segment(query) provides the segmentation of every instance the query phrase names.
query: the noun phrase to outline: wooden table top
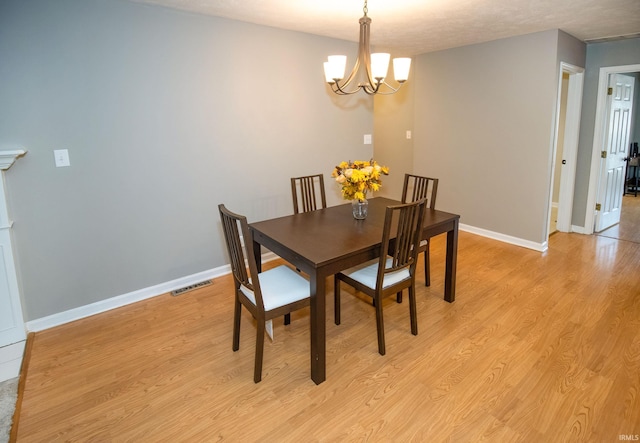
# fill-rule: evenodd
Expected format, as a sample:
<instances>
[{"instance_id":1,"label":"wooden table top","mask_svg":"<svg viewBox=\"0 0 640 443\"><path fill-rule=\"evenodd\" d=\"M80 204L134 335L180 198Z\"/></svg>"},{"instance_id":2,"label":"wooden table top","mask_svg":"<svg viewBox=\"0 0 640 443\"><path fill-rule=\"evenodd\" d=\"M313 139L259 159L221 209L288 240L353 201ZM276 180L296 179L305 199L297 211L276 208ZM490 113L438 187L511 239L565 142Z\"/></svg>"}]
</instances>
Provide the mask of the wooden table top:
<instances>
[{"instance_id":1,"label":"wooden table top","mask_svg":"<svg viewBox=\"0 0 640 443\"><path fill-rule=\"evenodd\" d=\"M368 199L368 217L364 220L353 219L351 203L331 207L324 209L266 220L249 224L251 229L281 244L286 245L288 249L305 258L316 267L320 267L329 263L338 257L342 257L350 254L357 254L370 249L381 242L386 206L400 204L399 201L380 197ZM427 209L424 226L429 229L433 229L459 218L457 215L435 210Z\"/></svg>"}]
</instances>

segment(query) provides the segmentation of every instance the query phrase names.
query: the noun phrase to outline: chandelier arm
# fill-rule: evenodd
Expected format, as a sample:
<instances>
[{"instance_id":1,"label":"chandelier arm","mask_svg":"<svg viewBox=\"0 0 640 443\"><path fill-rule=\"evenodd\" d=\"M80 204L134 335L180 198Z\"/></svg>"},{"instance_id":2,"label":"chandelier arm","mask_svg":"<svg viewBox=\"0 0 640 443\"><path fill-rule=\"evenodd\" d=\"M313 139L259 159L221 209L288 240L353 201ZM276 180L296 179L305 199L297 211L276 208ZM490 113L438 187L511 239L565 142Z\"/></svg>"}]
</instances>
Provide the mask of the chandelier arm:
<instances>
[{"instance_id":1,"label":"chandelier arm","mask_svg":"<svg viewBox=\"0 0 640 443\"><path fill-rule=\"evenodd\" d=\"M356 93L361 89L371 95L370 91L376 89L371 73L371 64L369 46L369 26L372 20L367 16L365 10L365 15L359 19L360 27L359 46L357 59L349 75L342 85L341 87L337 80L336 83L337 88L341 93L346 95ZM358 78L359 71L362 67L362 63L366 72L366 79L369 84L360 84L354 89L348 92L347 89L352 82Z\"/></svg>"},{"instance_id":2,"label":"chandelier arm","mask_svg":"<svg viewBox=\"0 0 640 443\"><path fill-rule=\"evenodd\" d=\"M359 56L351 72L347 78L341 86L340 86L338 81L336 81L336 85L339 91L346 95L352 94L357 92L361 89L359 85L354 89L350 91L346 91L346 90L352 82L353 80L357 78L357 74L360 68L360 58Z\"/></svg>"},{"instance_id":3,"label":"chandelier arm","mask_svg":"<svg viewBox=\"0 0 640 443\"><path fill-rule=\"evenodd\" d=\"M358 61L362 60L365 67L367 86L366 84L364 90L368 86L372 90L377 90L376 82L372 75L371 68L370 36L370 29L371 19L366 14L359 20L360 26L359 51L358 56Z\"/></svg>"},{"instance_id":4,"label":"chandelier arm","mask_svg":"<svg viewBox=\"0 0 640 443\"><path fill-rule=\"evenodd\" d=\"M404 82L400 83L399 84L397 88L392 87L392 86L385 82L380 83L383 84L392 91L386 92L384 92L380 90L379 89L376 93L380 95L390 95L395 93L396 92L403 86Z\"/></svg>"},{"instance_id":5,"label":"chandelier arm","mask_svg":"<svg viewBox=\"0 0 640 443\"><path fill-rule=\"evenodd\" d=\"M332 91L338 95L349 95L357 93L359 90L359 88L356 89L351 91L348 91L344 90L337 82L332 84L331 83L332 89Z\"/></svg>"}]
</instances>

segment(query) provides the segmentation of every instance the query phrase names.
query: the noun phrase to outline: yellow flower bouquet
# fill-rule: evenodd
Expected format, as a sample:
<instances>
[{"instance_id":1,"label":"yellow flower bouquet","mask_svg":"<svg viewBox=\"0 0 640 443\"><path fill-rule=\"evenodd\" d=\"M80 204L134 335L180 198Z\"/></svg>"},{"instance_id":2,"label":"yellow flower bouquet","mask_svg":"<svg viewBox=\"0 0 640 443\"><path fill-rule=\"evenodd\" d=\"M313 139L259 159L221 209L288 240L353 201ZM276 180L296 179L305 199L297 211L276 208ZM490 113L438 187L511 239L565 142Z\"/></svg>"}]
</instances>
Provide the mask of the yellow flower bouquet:
<instances>
[{"instance_id":1,"label":"yellow flower bouquet","mask_svg":"<svg viewBox=\"0 0 640 443\"><path fill-rule=\"evenodd\" d=\"M342 196L346 199L362 201L366 200L367 192L371 192L378 191L381 187L381 175L388 175L390 171L388 167L378 165L376 161L372 159L369 161L364 161L342 162L334 168L332 176L341 187Z\"/></svg>"}]
</instances>

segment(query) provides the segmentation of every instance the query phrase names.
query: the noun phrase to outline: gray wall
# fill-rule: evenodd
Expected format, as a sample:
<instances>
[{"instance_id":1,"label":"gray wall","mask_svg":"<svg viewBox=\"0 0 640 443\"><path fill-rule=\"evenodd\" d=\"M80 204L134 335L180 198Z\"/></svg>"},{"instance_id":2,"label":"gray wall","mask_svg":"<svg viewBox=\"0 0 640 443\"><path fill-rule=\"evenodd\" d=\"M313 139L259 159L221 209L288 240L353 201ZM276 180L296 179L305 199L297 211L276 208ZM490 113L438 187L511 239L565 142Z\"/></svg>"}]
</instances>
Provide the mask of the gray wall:
<instances>
[{"instance_id":1,"label":"gray wall","mask_svg":"<svg viewBox=\"0 0 640 443\"><path fill-rule=\"evenodd\" d=\"M373 132L372 98L363 96L340 100L323 85L322 63L330 53L356 54L357 44L114 0L1 0L0 13L0 150L25 149L29 152L8 171L6 177L26 321L36 319L224 265L226 260L217 210L219 202L248 216L250 221L291 213L289 177L322 172L328 177L334 165L343 160L372 157L372 146L363 146L363 134ZM69 149L71 168L54 168L53 149ZM329 204L341 203L338 189L328 180Z\"/></svg>"},{"instance_id":2,"label":"gray wall","mask_svg":"<svg viewBox=\"0 0 640 443\"><path fill-rule=\"evenodd\" d=\"M556 30L538 33L417 56L415 75L414 172L441 178L438 194L438 209L461 214L461 223L537 243L546 241L547 214L550 194L552 144L558 87L560 57L573 64L580 62L580 45L571 37Z\"/></svg>"},{"instance_id":3,"label":"gray wall","mask_svg":"<svg viewBox=\"0 0 640 443\"><path fill-rule=\"evenodd\" d=\"M404 174L413 172L413 138L407 140L406 132L411 130L413 137L415 65L414 64L410 73L410 78L396 94L375 96L374 103L375 110L374 115L375 158L382 164L390 168L390 175L383 178L383 186L378 195L399 199L402 193Z\"/></svg>"},{"instance_id":4,"label":"gray wall","mask_svg":"<svg viewBox=\"0 0 640 443\"><path fill-rule=\"evenodd\" d=\"M586 211L593 148L597 97L600 68L605 67L640 64L640 38L608 42L588 44L587 49L585 80L583 95L579 146L573 215L572 221L573 225L584 227Z\"/></svg>"}]
</instances>

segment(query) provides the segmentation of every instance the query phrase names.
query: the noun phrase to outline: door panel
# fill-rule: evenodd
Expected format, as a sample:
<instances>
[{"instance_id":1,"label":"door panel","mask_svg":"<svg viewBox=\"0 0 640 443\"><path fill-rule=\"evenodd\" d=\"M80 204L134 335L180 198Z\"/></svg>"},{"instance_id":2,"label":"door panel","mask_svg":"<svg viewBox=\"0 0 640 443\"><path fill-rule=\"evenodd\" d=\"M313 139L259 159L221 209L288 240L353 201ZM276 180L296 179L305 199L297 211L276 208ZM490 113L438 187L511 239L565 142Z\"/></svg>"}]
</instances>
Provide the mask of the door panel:
<instances>
[{"instance_id":1,"label":"door panel","mask_svg":"<svg viewBox=\"0 0 640 443\"><path fill-rule=\"evenodd\" d=\"M601 231L619 222L624 188L624 180L626 164L625 159L629 143L631 118L633 102L634 78L628 75L612 74L609 85L611 89L608 127L606 133L605 147L606 157L602 160L598 200L601 204L601 208L596 217L596 231Z\"/></svg>"}]
</instances>

